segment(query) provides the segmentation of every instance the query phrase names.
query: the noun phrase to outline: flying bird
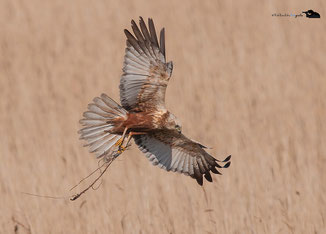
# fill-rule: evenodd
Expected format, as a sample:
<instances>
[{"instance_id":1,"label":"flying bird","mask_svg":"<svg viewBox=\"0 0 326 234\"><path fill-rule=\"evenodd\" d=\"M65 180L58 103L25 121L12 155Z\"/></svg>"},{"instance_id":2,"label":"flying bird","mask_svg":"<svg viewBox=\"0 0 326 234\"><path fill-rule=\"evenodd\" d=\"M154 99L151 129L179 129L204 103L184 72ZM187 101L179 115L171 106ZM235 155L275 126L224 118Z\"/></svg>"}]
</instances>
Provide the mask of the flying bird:
<instances>
[{"instance_id":1,"label":"flying bird","mask_svg":"<svg viewBox=\"0 0 326 234\"><path fill-rule=\"evenodd\" d=\"M193 177L201 186L203 183L203 176L212 183L211 173L220 174L217 168L229 168L231 155L222 161L217 160L205 151L205 146L188 138L182 134L181 125L176 117L165 108L165 92L172 73L173 65L172 61L166 63L165 42L165 28L161 29L158 39L154 25L153 20L148 18L148 27L140 16L139 28L133 19L131 25L133 34L125 28L124 32L127 37L123 68L123 73L120 80L120 105L105 94L94 98L92 103L88 104L88 110L82 114L84 118L79 121L84 127L79 131L81 139L86 140L90 152L95 152L98 158L106 157L115 153L121 154L129 145L131 138L139 148L153 164L168 171L178 172Z\"/></svg>"}]
</instances>

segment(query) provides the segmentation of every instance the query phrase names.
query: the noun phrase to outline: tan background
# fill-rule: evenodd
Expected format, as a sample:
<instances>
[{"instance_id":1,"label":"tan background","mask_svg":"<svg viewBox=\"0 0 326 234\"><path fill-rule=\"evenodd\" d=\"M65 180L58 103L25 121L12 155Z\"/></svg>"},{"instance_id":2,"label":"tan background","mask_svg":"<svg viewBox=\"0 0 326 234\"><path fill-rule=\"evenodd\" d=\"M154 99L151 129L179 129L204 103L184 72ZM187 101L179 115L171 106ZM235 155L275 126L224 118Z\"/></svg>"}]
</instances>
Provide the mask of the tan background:
<instances>
[{"instance_id":1,"label":"tan background","mask_svg":"<svg viewBox=\"0 0 326 234\"><path fill-rule=\"evenodd\" d=\"M31 233L270 233L326 233L326 136L325 19L325 1L279 1L267 4L262 1L161 1L77 1L10 1L0 0L0 9L0 233ZM214 148L208 152L221 159L229 154L233 155L231 168L223 171L223 176L214 176L214 183L206 183L201 187L189 177L164 171L152 166L135 146L113 163L98 190L91 190L75 202L27 196L23 192L54 196L68 196L83 189L88 183L69 193L70 188L97 167L97 162L78 139L79 119L92 98L104 92L119 101L118 87L125 46L124 28L130 28L130 20L139 16L153 17L157 28L166 27L167 60L174 60L174 71L167 93L167 107L182 121L184 134ZM272 13L298 13L311 8L319 12L323 18L316 19L285 17L272 17Z\"/></svg>"}]
</instances>

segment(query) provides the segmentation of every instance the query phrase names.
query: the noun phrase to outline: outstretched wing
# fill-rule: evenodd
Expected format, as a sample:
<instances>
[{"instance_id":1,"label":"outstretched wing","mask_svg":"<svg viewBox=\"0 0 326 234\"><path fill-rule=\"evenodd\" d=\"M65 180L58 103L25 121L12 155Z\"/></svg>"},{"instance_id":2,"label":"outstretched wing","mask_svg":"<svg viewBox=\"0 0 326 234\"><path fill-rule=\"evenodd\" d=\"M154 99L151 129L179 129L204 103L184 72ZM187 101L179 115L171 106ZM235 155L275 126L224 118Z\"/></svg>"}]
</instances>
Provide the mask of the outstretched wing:
<instances>
[{"instance_id":1,"label":"outstretched wing","mask_svg":"<svg viewBox=\"0 0 326 234\"><path fill-rule=\"evenodd\" d=\"M182 134L175 131L164 130L162 131L157 131L144 135L140 135L134 136L135 143L137 144L140 149L152 163L153 165L157 165L162 168L168 171L176 171L188 175L197 180L198 184L203 185L203 175L210 182L212 182L211 171L215 174L221 174L216 168L229 168L231 155L221 162L207 153L202 145L189 139ZM226 163L222 166L218 162Z\"/></svg>"},{"instance_id":2,"label":"outstretched wing","mask_svg":"<svg viewBox=\"0 0 326 234\"><path fill-rule=\"evenodd\" d=\"M165 109L165 94L167 85L172 73L172 62L166 63L165 52L165 34L164 27L160 32L160 43L158 41L153 21L152 19L148 19L149 32L143 19L140 17L140 31L134 20L131 21L132 27L134 34L133 36L126 28L124 31L127 38L127 47L125 51L123 74L120 81L120 98L122 106L129 111L147 111L153 109Z\"/></svg>"}]
</instances>

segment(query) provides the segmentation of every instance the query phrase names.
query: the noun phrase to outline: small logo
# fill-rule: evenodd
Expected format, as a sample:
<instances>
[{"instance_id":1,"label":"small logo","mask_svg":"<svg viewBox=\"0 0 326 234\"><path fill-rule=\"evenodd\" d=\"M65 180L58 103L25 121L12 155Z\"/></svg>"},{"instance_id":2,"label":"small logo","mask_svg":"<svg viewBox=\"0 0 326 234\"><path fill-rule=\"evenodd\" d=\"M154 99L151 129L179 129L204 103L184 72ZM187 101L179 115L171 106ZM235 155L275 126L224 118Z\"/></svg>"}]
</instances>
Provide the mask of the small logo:
<instances>
[{"instance_id":1,"label":"small logo","mask_svg":"<svg viewBox=\"0 0 326 234\"><path fill-rule=\"evenodd\" d=\"M305 11L301 13L305 13L307 18L320 18L320 14L312 10L307 10L309 11Z\"/></svg>"}]
</instances>

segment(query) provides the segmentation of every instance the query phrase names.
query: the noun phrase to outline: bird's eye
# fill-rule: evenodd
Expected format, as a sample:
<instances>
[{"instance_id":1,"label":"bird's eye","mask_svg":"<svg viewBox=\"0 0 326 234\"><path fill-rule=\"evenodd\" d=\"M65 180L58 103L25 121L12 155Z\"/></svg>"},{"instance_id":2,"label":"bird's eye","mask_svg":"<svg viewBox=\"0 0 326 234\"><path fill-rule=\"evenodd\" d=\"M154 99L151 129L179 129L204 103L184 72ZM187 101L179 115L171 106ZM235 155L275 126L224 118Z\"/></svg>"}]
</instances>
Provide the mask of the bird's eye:
<instances>
[{"instance_id":1,"label":"bird's eye","mask_svg":"<svg viewBox=\"0 0 326 234\"><path fill-rule=\"evenodd\" d=\"M175 129L180 133L181 133L181 126L179 125L175 125Z\"/></svg>"}]
</instances>

